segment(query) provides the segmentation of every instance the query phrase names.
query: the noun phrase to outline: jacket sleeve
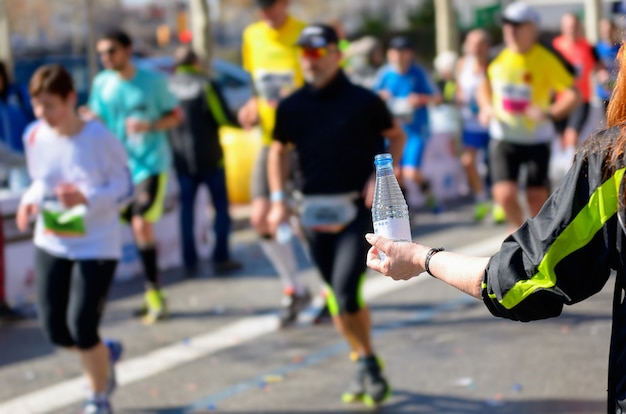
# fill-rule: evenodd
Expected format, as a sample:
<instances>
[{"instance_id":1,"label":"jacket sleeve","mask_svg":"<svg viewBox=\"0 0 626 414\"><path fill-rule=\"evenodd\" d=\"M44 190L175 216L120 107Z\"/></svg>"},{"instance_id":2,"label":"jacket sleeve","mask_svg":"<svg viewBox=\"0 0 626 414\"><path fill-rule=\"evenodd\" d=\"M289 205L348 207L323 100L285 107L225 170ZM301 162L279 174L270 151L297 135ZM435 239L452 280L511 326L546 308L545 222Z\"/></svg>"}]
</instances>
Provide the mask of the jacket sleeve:
<instances>
[{"instance_id":1,"label":"jacket sleeve","mask_svg":"<svg viewBox=\"0 0 626 414\"><path fill-rule=\"evenodd\" d=\"M117 210L131 199L134 192L134 188L129 170L126 152L122 144L111 134L107 131L105 131L100 148L102 155L102 162L101 166L104 174L107 178L104 184L96 186L89 186L81 189L87 200L90 212L103 209L113 209Z\"/></svg>"},{"instance_id":2,"label":"jacket sleeve","mask_svg":"<svg viewBox=\"0 0 626 414\"><path fill-rule=\"evenodd\" d=\"M221 87L215 82L212 81L208 83L206 92L207 98L207 102L212 113L219 126L229 126L238 127L239 123L231 111L222 92Z\"/></svg>"},{"instance_id":3,"label":"jacket sleeve","mask_svg":"<svg viewBox=\"0 0 626 414\"><path fill-rule=\"evenodd\" d=\"M579 154L561 186L553 193L536 217L529 220L505 240L499 252L491 258L485 272L482 287L483 300L493 315L515 320L528 321L558 316L564 306L584 300L602 289L617 261L616 247L618 198L621 188L624 169L602 175L606 167L603 154L584 156Z\"/></svg>"}]
</instances>

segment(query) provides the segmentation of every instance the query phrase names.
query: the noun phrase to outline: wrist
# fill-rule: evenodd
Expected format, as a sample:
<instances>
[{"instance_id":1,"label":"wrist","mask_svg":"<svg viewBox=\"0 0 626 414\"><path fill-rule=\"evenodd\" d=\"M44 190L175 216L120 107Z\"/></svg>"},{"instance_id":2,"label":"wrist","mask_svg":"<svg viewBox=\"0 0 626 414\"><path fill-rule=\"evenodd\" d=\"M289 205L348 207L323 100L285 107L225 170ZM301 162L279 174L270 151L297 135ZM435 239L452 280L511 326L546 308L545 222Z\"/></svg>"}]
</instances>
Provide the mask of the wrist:
<instances>
[{"instance_id":1,"label":"wrist","mask_svg":"<svg viewBox=\"0 0 626 414\"><path fill-rule=\"evenodd\" d=\"M434 277L436 277L431 271L430 266L431 260L433 256L440 252L446 250L442 247L438 247L440 248L431 248L427 253L425 258L424 267L425 271L430 275Z\"/></svg>"},{"instance_id":2,"label":"wrist","mask_svg":"<svg viewBox=\"0 0 626 414\"><path fill-rule=\"evenodd\" d=\"M274 203L284 202L286 197L285 193L281 190L276 190L278 191L272 191L270 194L270 200L273 204Z\"/></svg>"}]
</instances>

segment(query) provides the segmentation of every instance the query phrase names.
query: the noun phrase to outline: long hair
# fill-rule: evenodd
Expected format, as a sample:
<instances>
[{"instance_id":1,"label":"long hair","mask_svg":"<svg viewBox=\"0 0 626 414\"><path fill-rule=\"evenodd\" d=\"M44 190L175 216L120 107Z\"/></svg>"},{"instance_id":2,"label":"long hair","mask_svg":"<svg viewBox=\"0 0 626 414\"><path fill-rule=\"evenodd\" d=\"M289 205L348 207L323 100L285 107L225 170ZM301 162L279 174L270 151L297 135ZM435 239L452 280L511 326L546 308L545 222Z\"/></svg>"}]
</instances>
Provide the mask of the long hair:
<instances>
[{"instance_id":1,"label":"long hair","mask_svg":"<svg viewBox=\"0 0 626 414\"><path fill-rule=\"evenodd\" d=\"M616 57L619 69L617 77L607 109L607 127L609 128L626 124L626 56L623 54L626 53L626 49L623 43ZM614 147L609 150L610 160L613 165L617 165L617 161L624 155L626 144L626 128L621 128L622 130L616 142Z\"/></svg>"}]
</instances>

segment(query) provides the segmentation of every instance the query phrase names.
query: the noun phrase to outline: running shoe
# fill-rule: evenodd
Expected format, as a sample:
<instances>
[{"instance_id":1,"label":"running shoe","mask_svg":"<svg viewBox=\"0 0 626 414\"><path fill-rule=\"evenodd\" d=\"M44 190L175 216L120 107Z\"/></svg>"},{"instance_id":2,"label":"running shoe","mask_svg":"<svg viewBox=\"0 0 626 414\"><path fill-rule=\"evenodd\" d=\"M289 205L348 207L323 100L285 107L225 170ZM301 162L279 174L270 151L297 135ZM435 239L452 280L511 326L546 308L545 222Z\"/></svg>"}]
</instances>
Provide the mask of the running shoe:
<instances>
[{"instance_id":1,"label":"running shoe","mask_svg":"<svg viewBox=\"0 0 626 414\"><path fill-rule=\"evenodd\" d=\"M485 202L479 202L475 204L474 213L474 219L477 223L478 222L482 221L486 216L489 213L490 207L489 203Z\"/></svg>"},{"instance_id":2,"label":"running shoe","mask_svg":"<svg viewBox=\"0 0 626 414\"><path fill-rule=\"evenodd\" d=\"M375 406L381 403L389 397L391 391L386 381L381 373L384 368L382 360L376 356L364 357L360 357L357 352L350 352L350 360L357 364L357 369L354 377L347 389L342 395L342 401L345 403L364 402L367 406Z\"/></svg>"},{"instance_id":3,"label":"running shoe","mask_svg":"<svg viewBox=\"0 0 626 414\"><path fill-rule=\"evenodd\" d=\"M282 307L280 318L280 327L286 327L296 322L299 312L305 309L311 303L311 295L308 289L305 289L302 293L298 294L294 292L285 292L281 301Z\"/></svg>"},{"instance_id":4,"label":"running shoe","mask_svg":"<svg viewBox=\"0 0 626 414\"><path fill-rule=\"evenodd\" d=\"M97 401L94 399L87 400L80 413L81 414L113 414L111 406L108 400L101 401Z\"/></svg>"},{"instance_id":5,"label":"running shoe","mask_svg":"<svg viewBox=\"0 0 626 414\"><path fill-rule=\"evenodd\" d=\"M107 348L109 352L109 375L107 379L107 383L105 393L110 396L115 390L117 386L116 374L115 369L115 365L121 358L123 351L123 346L121 342L116 340L110 339L104 339L103 342Z\"/></svg>"},{"instance_id":6,"label":"running shoe","mask_svg":"<svg viewBox=\"0 0 626 414\"><path fill-rule=\"evenodd\" d=\"M359 364L364 365L364 375L363 384L364 388L363 401L365 405L373 407L379 405L391 396L391 389L387 381L382 374L383 367L376 356L370 356L368 357L363 357L359 359Z\"/></svg>"},{"instance_id":7,"label":"running shoe","mask_svg":"<svg viewBox=\"0 0 626 414\"><path fill-rule=\"evenodd\" d=\"M144 324L151 325L160 320L166 319L168 315L167 303L165 295L162 290L150 289L145 292L145 302L147 306L147 312L143 318Z\"/></svg>"},{"instance_id":8,"label":"running shoe","mask_svg":"<svg viewBox=\"0 0 626 414\"><path fill-rule=\"evenodd\" d=\"M501 224L505 223L506 219L506 215L504 210L502 206L495 204L492 211L492 216L495 223L497 224Z\"/></svg>"},{"instance_id":9,"label":"running shoe","mask_svg":"<svg viewBox=\"0 0 626 414\"><path fill-rule=\"evenodd\" d=\"M354 376L347 389L342 395L342 401L345 403L351 403L363 401L365 394L365 364L361 363L357 353L357 368ZM351 358L352 360L352 353Z\"/></svg>"}]
</instances>

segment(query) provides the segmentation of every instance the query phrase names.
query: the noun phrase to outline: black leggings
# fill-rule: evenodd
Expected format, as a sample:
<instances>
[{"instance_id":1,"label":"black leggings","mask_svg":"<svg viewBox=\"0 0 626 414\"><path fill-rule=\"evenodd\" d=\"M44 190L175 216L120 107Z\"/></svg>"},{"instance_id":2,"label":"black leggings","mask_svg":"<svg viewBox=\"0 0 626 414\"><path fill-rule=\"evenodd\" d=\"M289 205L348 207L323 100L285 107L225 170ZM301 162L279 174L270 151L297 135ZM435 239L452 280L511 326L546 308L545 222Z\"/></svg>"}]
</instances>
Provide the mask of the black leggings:
<instances>
[{"instance_id":1,"label":"black leggings","mask_svg":"<svg viewBox=\"0 0 626 414\"><path fill-rule=\"evenodd\" d=\"M49 341L57 346L66 347L76 346L80 349L89 349L98 344L100 340L98 329L108 292L114 276L117 260L110 259L80 260L71 260L54 256L41 249L36 247L35 256L35 271L38 300L38 311L39 319L45 334Z\"/></svg>"},{"instance_id":2,"label":"black leggings","mask_svg":"<svg viewBox=\"0 0 626 414\"><path fill-rule=\"evenodd\" d=\"M357 218L339 233L321 233L310 231L306 231L313 258L324 280L332 289L332 296L329 302L329 308L332 314L357 313L364 305L360 293L361 284L366 268L366 255L370 246L364 238L365 234L372 231L371 211L361 204L359 204Z\"/></svg>"}]
</instances>

